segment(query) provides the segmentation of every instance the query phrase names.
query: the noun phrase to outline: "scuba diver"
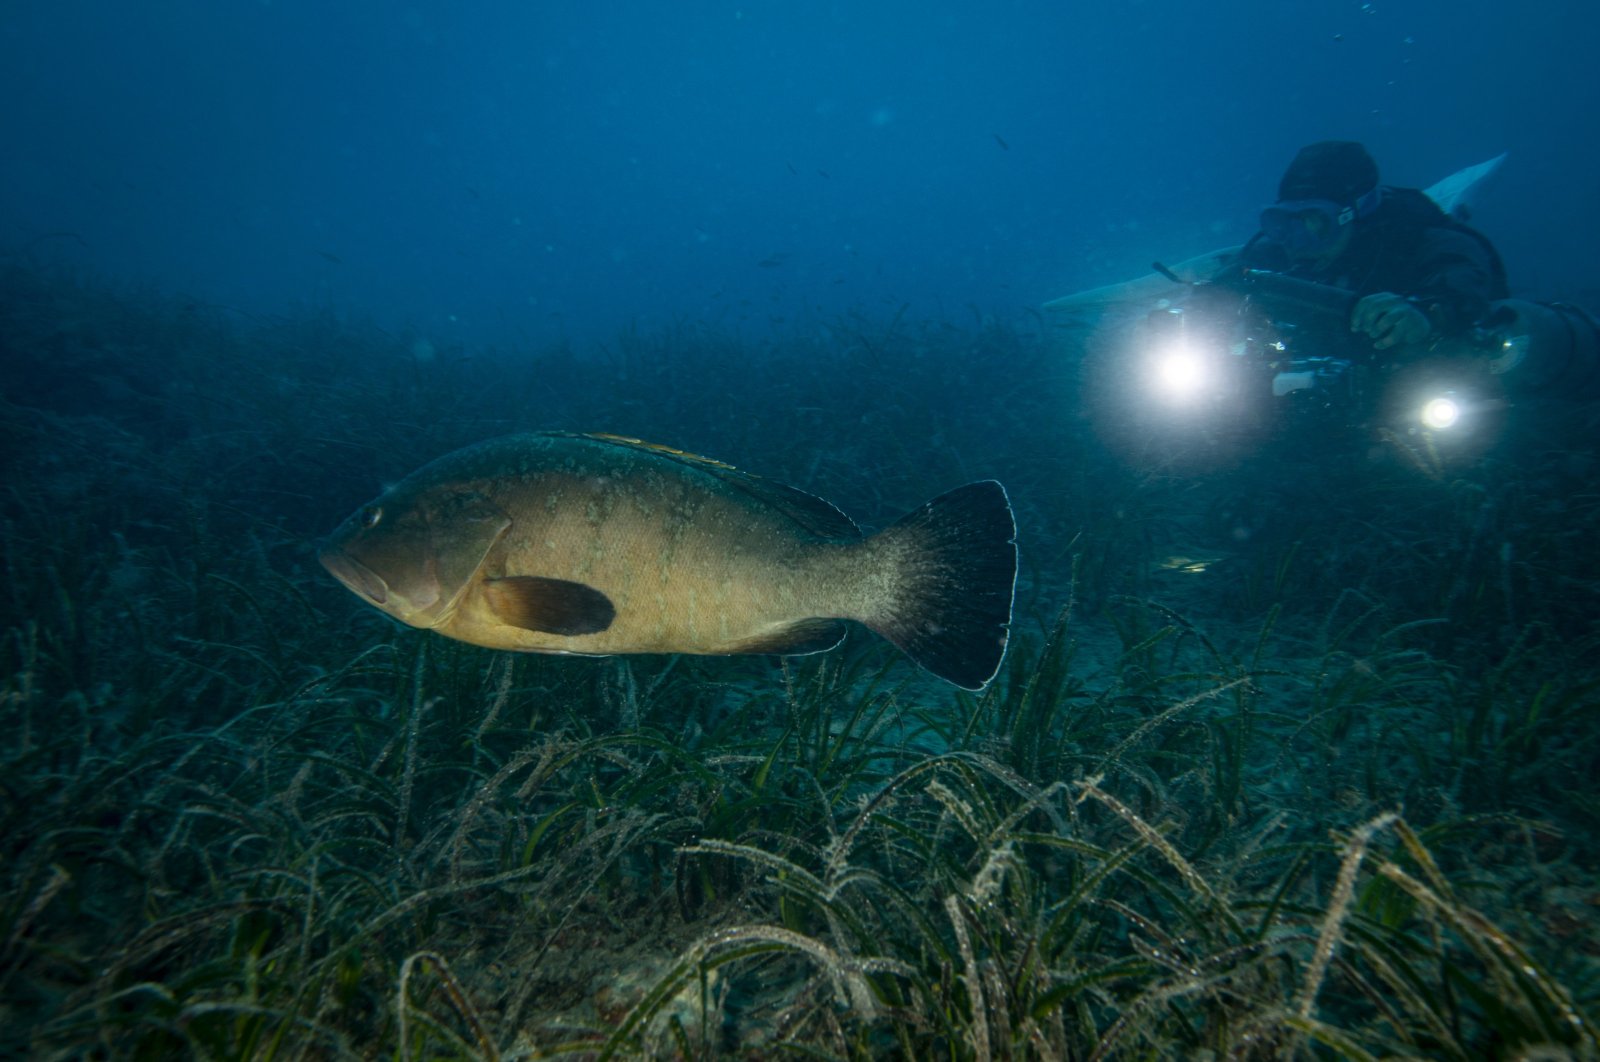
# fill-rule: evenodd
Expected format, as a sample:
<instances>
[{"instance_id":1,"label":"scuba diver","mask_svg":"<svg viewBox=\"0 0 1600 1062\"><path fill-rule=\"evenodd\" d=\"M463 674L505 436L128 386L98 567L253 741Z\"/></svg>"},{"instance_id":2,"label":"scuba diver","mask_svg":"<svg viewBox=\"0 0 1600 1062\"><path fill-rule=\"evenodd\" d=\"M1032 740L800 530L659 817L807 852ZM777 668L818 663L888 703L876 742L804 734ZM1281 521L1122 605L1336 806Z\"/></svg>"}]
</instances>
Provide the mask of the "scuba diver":
<instances>
[{"instance_id":1,"label":"scuba diver","mask_svg":"<svg viewBox=\"0 0 1600 1062\"><path fill-rule=\"evenodd\" d=\"M1321 141L1300 149L1280 179L1277 200L1262 211L1259 231L1244 245L1215 250L1141 277L1051 300L1042 308L1079 366L1078 385L1096 428L1123 449L1174 448L1199 456L1244 453L1275 436L1313 440L1317 448L1364 447L1373 440L1442 448L1455 460L1467 460L1515 432L1554 430L1589 416L1600 396L1600 325L1585 309L1566 303L1510 298L1503 261L1490 240L1465 221L1464 197L1504 156L1462 170L1424 190L1383 185L1371 155L1356 141ZM1513 407L1542 409L1538 415L1508 416Z\"/></svg>"},{"instance_id":2,"label":"scuba diver","mask_svg":"<svg viewBox=\"0 0 1600 1062\"><path fill-rule=\"evenodd\" d=\"M1280 180L1277 202L1261 213L1261 231L1242 248L1241 262L1245 267L1273 271L1351 291L1358 296L1351 313L1350 330L1370 337L1373 349L1413 348L1462 335L1486 319L1492 301L1508 298L1505 270L1498 252L1485 236L1443 210L1421 190L1381 185L1375 161L1359 142L1323 141L1301 148Z\"/></svg>"},{"instance_id":3,"label":"scuba diver","mask_svg":"<svg viewBox=\"0 0 1600 1062\"><path fill-rule=\"evenodd\" d=\"M1277 202L1262 211L1260 231L1242 248L1230 272L1253 271L1317 283L1354 294L1348 314L1350 330L1369 339L1373 353L1390 357L1476 358L1511 393L1593 397L1600 389L1600 325L1584 310L1564 303L1542 303L1510 298L1503 260L1488 238L1465 222L1463 208L1447 212L1424 190L1381 185L1377 166L1362 144L1350 141L1320 141L1300 149L1280 180Z\"/></svg>"}]
</instances>

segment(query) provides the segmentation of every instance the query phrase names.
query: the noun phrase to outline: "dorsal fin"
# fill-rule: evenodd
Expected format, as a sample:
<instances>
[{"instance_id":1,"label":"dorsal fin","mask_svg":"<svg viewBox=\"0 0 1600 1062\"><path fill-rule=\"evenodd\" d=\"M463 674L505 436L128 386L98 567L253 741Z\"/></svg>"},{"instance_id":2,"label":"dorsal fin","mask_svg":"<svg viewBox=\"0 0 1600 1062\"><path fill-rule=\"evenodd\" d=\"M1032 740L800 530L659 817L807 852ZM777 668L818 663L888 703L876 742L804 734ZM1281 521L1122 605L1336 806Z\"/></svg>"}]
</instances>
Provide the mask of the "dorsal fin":
<instances>
[{"instance_id":1,"label":"dorsal fin","mask_svg":"<svg viewBox=\"0 0 1600 1062\"><path fill-rule=\"evenodd\" d=\"M577 433L576 437L611 443L648 451L664 456L682 460L686 463L706 466L729 471L738 471L735 467L726 463L661 444L653 443L636 438L609 433Z\"/></svg>"},{"instance_id":2,"label":"dorsal fin","mask_svg":"<svg viewBox=\"0 0 1600 1062\"><path fill-rule=\"evenodd\" d=\"M810 533L824 539L851 539L861 537L861 531L852 519L829 502L805 491L744 472L726 463L677 449L624 436L599 433L551 433L629 448L662 459L679 463L716 477L726 484L783 513Z\"/></svg>"}]
</instances>

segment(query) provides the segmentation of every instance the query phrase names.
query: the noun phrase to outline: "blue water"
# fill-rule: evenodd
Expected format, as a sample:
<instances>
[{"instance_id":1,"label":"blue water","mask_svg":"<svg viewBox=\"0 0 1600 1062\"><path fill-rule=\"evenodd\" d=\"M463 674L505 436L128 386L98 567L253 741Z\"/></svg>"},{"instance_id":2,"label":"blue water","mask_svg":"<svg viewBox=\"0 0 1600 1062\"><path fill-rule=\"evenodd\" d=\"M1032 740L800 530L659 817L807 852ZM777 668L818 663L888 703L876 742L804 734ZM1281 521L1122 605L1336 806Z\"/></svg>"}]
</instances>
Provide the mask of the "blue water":
<instances>
[{"instance_id":1,"label":"blue water","mask_svg":"<svg viewBox=\"0 0 1600 1062\"><path fill-rule=\"evenodd\" d=\"M1476 219L1505 252L1516 293L1543 298L1594 286L1590 239L1600 228L1593 46L1600 8L1574 0L1519 4L1482 0L1058 3L395 2L298 0L55 0L5 5L0 32L0 246L258 313L318 307L408 330L436 344L608 341L629 322L705 321L754 335L853 308L910 307L925 314L1016 310L1244 238L1297 146L1326 137L1365 141L1391 184L1419 185L1506 150L1511 158L1478 204Z\"/></svg>"},{"instance_id":2,"label":"blue water","mask_svg":"<svg viewBox=\"0 0 1600 1062\"><path fill-rule=\"evenodd\" d=\"M780 1037L832 1057L986 1057L985 992L1007 1057L1275 1057L1292 1049L1287 1015L1314 1014L1372 1054L1464 1058L1600 1048L1600 954L1600 733L1600 426L1574 381L1552 400L1345 361L1337 379L1444 386L1467 410L1455 435L1371 415L1355 385L1273 399L1282 346L1258 336L1226 404L1152 402L1122 333L1054 331L1042 303L1245 240L1298 147L1325 138L1365 142L1391 185L1419 187L1506 152L1472 216L1504 255L1514 296L1600 306L1595 0L1453 0L642 2L599 0L13 0L0 4L0 824L0 1057L438 1057L611 1045L675 1058L683 1037L765 1058ZM698 452L828 499L871 531L966 481L1003 481L1016 517L1020 570L1005 665L980 697L920 673L868 632L807 658L504 655L396 625L321 570L314 545L355 509L441 454L510 430L616 432ZM888 1011L835 1005L839 968L744 953L729 958L713 1011L671 988L676 959L762 936L708 937L745 923L874 962Z\"/></svg>"}]
</instances>

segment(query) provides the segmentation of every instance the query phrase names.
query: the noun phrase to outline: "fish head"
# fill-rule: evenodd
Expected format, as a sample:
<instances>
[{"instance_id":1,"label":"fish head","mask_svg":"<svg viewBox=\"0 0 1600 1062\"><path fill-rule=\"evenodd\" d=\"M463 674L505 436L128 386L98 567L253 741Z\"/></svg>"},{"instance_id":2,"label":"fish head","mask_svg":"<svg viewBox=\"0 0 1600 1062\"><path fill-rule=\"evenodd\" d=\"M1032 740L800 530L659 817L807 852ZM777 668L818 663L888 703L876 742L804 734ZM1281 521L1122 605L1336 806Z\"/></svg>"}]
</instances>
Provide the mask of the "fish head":
<instances>
[{"instance_id":1,"label":"fish head","mask_svg":"<svg viewBox=\"0 0 1600 1062\"><path fill-rule=\"evenodd\" d=\"M513 519L485 491L472 485L446 484L414 489L404 483L353 513L335 529L319 551L319 561L338 580L363 600L412 627L431 628L447 620L467 587L473 582L490 552L511 525Z\"/></svg>"}]
</instances>

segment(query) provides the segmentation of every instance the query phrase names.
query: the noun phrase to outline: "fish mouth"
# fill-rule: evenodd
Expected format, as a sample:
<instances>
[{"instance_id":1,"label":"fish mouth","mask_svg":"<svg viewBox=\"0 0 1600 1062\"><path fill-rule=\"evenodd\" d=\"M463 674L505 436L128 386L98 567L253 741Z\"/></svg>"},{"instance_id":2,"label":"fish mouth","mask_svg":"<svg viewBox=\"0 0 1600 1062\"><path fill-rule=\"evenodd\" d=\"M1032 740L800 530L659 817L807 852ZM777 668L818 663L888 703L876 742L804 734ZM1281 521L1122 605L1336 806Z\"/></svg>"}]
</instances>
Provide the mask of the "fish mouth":
<instances>
[{"instance_id":1,"label":"fish mouth","mask_svg":"<svg viewBox=\"0 0 1600 1062\"><path fill-rule=\"evenodd\" d=\"M327 547L319 551L318 558L325 569L349 589L377 605L386 604L389 594L388 586L382 578L337 547Z\"/></svg>"}]
</instances>

